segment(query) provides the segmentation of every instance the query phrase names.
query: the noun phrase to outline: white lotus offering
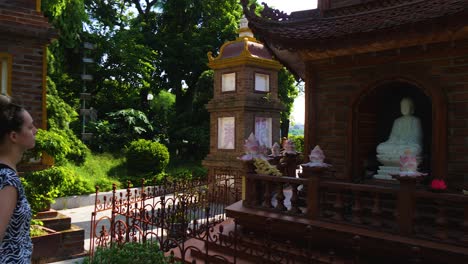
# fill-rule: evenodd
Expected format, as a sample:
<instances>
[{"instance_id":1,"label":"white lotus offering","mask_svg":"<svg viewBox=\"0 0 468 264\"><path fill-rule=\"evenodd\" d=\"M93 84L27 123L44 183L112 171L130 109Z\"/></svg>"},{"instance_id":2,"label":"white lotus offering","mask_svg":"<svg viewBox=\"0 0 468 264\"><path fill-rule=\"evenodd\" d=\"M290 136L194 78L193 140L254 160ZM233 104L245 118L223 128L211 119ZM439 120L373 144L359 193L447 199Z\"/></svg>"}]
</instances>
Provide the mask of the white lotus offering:
<instances>
[{"instance_id":1,"label":"white lotus offering","mask_svg":"<svg viewBox=\"0 0 468 264\"><path fill-rule=\"evenodd\" d=\"M319 145L318 145L314 147L309 156L309 162L304 164L301 164L301 166L306 167L319 167L326 168L331 167L331 165L324 162L325 158L324 152L322 150Z\"/></svg>"},{"instance_id":2,"label":"white lotus offering","mask_svg":"<svg viewBox=\"0 0 468 264\"><path fill-rule=\"evenodd\" d=\"M280 146L276 141L271 148L271 152L270 156L275 157L281 156L281 150Z\"/></svg>"}]
</instances>

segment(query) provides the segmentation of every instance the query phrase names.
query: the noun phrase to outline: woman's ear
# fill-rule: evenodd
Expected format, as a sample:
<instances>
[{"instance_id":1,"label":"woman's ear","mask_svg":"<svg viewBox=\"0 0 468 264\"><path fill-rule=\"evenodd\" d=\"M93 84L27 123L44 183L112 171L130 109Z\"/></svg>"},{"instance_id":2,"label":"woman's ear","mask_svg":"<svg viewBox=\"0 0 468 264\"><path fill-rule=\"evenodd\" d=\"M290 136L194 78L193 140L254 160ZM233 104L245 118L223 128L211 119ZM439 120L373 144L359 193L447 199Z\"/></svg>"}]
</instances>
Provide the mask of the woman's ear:
<instances>
[{"instance_id":1,"label":"woman's ear","mask_svg":"<svg viewBox=\"0 0 468 264\"><path fill-rule=\"evenodd\" d=\"M8 135L8 137L11 141L15 143L17 142L18 134L16 131L11 131Z\"/></svg>"}]
</instances>

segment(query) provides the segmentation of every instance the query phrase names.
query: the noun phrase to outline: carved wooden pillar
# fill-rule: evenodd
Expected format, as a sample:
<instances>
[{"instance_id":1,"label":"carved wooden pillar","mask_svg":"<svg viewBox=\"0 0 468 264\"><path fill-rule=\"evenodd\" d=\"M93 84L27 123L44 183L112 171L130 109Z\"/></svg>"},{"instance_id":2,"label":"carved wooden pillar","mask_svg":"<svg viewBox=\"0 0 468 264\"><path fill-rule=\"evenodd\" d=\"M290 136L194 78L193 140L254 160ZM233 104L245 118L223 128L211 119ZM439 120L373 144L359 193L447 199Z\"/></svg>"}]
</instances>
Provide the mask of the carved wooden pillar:
<instances>
[{"instance_id":1,"label":"carved wooden pillar","mask_svg":"<svg viewBox=\"0 0 468 264\"><path fill-rule=\"evenodd\" d=\"M283 158L280 160L280 164L279 165L280 169L284 174L285 175L289 177L296 177L297 159L299 153L293 154L285 153Z\"/></svg>"},{"instance_id":2,"label":"carved wooden pillar","mask_svg":"<svg viewBox=\"0 0 468 264\"><path fill-rule=\"evenodd\" d=\"M398 194L397 211L396 218L397 216L397 222L400 234L405 235L410 235L413 230L413 215L415 206L415 202L414 193L416 183L422 178L420 177L413 177L407 176L391 175L400 182L400 190Z\"/></svg>"},{"instance_id":3,"label":"carved wooden pillar","mask_svg":"<svg viewBox=\"0 0 468 264\"><path fill-rule=\"evenodd\" d=\"M462 224L463 230L463 234L461 238L461 241L467 244L468 244L468 204L465 204L464 209L464 220Z\"/></svg>"},{"instance_id":4,"label":"carved wooden pillar","mask_svg":"<svg viewBox=\"0 0 468 264\"><path fill-rule=\"evenodd\" d=\"M244 194L245 196L243 200L243 205L247 206L252 205L254 204L256 195L255 191L255 181L252 179L246 176L244 176L245 185L245 190ZM243 174L246 175L252 173L254 173L254 168L253 161L244 161L243 164Z\"/></svg>"},{"instance_id":5,"label":"carved wooden pillar","mask_svg":"<svg viewBox=\"0 0 468 264\"><path fill-rule=\"evenodd\" d=\"M320 209L320 195L319 191L320 185L320 179L327 170L327 168L315 167L303 167L303 172L299 176L302 178L308 178L307 189L307 214L309 218L313 220L318 218Z\"/></svg>"}]
</instances>

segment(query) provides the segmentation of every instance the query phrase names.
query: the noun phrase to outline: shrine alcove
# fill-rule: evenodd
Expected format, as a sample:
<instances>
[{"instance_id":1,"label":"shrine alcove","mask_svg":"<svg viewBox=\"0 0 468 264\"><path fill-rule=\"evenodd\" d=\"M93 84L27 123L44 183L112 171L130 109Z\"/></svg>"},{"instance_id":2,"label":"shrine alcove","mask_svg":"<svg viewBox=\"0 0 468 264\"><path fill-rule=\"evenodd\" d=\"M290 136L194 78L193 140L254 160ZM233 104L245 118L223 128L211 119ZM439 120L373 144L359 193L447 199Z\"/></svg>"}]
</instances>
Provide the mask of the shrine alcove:
<instances>
[{"instance_id":1,"label":"shrine alcove","mask_svg":"<svg viewBox=\"0 0 468 264\"><path fill-rule=\"evenodd\" d=\"M380 164L376 157L376 148L378 144L387 140L390 134L394 120L401 116L400 102L403 98L408 97L412 99L414 104L414 116L418 117L421 121L423 133L423 160L420 166L421 171L430 172L431 166L432 134L433 130L431 98L426 95L422 90L413 84L401 81L394 81L378 85L367 92L362 94L353 107L352 164L352 177L353 181L362 181L367 179L371 179L376 172Z\"/></svg>"}]
</instances>

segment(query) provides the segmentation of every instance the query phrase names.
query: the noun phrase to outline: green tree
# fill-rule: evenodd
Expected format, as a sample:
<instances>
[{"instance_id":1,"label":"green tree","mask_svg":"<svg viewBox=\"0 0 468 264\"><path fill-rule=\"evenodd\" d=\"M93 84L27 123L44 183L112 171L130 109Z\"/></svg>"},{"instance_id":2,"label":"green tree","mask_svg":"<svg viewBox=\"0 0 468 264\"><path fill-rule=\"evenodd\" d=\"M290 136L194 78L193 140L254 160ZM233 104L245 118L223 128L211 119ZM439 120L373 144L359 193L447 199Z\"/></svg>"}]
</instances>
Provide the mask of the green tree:
<instances>
[{"instance_id":1,"label":"green tree","mask_svg":"<svg viewBox=\"0 0 468 264\"><path fill-rule=\"evenodd\" d=\"M50 79L48 84L54 83L57 88L58 95L74 108L78 108L79 104L79 99L78 94L81 90L82 85L80 77L82 64L81 59L80 49L82 42L83 28L83 24L87 19L83 0L43 0L41 4L42 11L59 33L58 39L48 46L49 53L48 70L48 75Z\"/></svg>"},{"instance_id":2,"label":"green tree","mask_svg":"<svg viewBox=\"0 0 468 264\"><path fill-rule=\"evenodd\" d=\"M43 136L38 138L38 149L42 145L43 148L47 149L47 144L60 144L60 150L64 157L58 155L55 160L60 163L69 160L79 164L83 163L88 153L88 149L76 136L71 129L71 124L78 120L78 115L75 110L79 103L76 91L81 87L77 70L77 62L81 61L79 53L77 51L81 44L82 27L83 21L87 21L83 0L43 0L41 8L44 14L59 32L59 37L47 49L48 66L47 89L47 100L48 126L49 132L39 133Z\"/></svg>"},{"instance_id":3,"label":"green tree","mask_svg":"<svg viewBox=\"0 0 468 264\"><path fill-rule=\"evenodd\" d=\"M281 133L281 137L287 137L289 129L290 121L290 117L293 105L295 99L298 95L299 91L297 87L297 84L293 76L287 69L284 68L278 72L278 94L280 101L285 105L285 110L281 112L280 116L281 122L280 129Z\"/></svg>"},{"instance_id":4,"label":"green tree","mask_svg":"<svg viewBox=\"0 0 468 264\"><path fill-rule=\"evenodd\" d=\"M156 41L151 44L153 48L159 51L159 64L157 76L161 77L164 84L176 97L174 118L171 122L170 137L172 152L176 150L183 158L201 159L206 155L209 143L209 116L203 105L209 101L206 95L212 93L212 76L208 73L204 74L208 69L207 64L208 60L207 55L208 51L215 52L221 47L223 43L236 37L238 25L242 12L241 5L235 0L218 1L214 0L174 0L164 2L161 6L162 11L157 21ZM184 158L184 153L190 155Z\"/></svg>"},{"instance_id":5,"label":"green tree","mask_svg":"<svg viewBox=\"0 0 468 264\"><path fill-rule=\"evenodd\" d=\"M141 111L133 109L124 109L114 112L108 113L106 118L94 123L91 129L95 135L94 139L91 143L93 150L117 152L121 151L125 146L127 144L134 140L142 138L147 139L153 139L153 127L145 114Z\"/></svg>"},{"instance_id":6,"label":"green tree","mask_svg":"<svg viewBox=\"0 0 468 264\"><path fill-rule=\"evenodd\" d=\"M149 104L148 117L153 126L156 133L155 138L167 143L169 139L168 137L170 125L170 121L173 120L175 97L172 93L162 90L153 98Z\"/></svg>"},{"instance_id":7,"label":"green tree","mask_svg":"<svg viewBox=\"0 0 468 264\"><path fill-rule=\"evenodd\" d=\"M173 0L164 2L161 16L158 22L158 30L156 34L158 41L154 43L154 48L160 52L159 74L167 80L168 87L176 96L176 114L193 111L192 106L195 86L201 74L207 69L207 52L218 50L225 41L234 39L236 35L239 21L242 13L241 7L237 0L227 0L223 1L213 0Z\"/></svg>"},{"instance_id":8,"label":"green tree","mask_svg":"<svg viewBox=\"0 0 468 264\"><path fill-rule=\"evenodd\" d=\"M170 128L170 132L172 157L187 160L201 160L207 155L209 150L210 118L209 114L205 107L208 102L213 96L213 90L214 72L211 70L206 70L199 78L193 89L194 96L193 97L192 112L184 112L178 115Z\"/></svg>"}]
</instances>

